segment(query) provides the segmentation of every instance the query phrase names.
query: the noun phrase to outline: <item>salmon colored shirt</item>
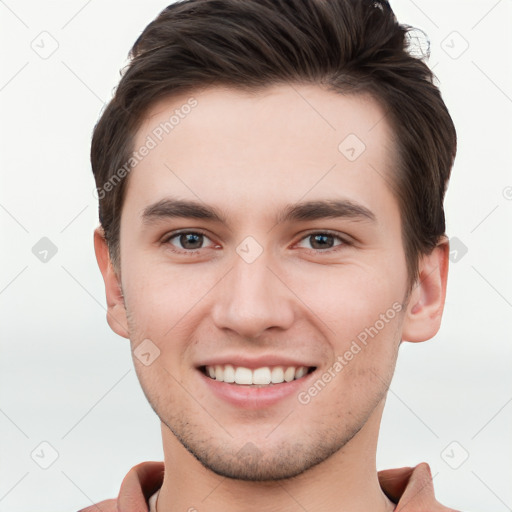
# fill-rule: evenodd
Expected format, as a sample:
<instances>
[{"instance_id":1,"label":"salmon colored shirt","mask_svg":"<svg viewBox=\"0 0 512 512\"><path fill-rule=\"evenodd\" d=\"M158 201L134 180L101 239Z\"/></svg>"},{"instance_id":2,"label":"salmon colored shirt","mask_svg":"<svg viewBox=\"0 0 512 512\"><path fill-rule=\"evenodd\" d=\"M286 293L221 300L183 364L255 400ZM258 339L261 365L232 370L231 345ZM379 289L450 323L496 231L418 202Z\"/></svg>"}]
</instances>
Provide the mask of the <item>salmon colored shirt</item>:
<instances>
[{"instance_id":1,"label":"salmon colored shirt","mask_svg":"<svg viewBox=\"0 0 512 512\"><path fill-rule=\"evenodd\" d=\"M441 505L435 498L430 469L427 463L422 463L414 467L406 467L380 471L378 477L382 489L392 502L396 503L395 512L458 512L455 510ZM135 466L128 472L121 485L117 499L108 499L81 510L78 512L149 512L154 510L157 493L163 483L164 469L164 463L151 461L141 463Z\"/></svg>"}]
</instances>

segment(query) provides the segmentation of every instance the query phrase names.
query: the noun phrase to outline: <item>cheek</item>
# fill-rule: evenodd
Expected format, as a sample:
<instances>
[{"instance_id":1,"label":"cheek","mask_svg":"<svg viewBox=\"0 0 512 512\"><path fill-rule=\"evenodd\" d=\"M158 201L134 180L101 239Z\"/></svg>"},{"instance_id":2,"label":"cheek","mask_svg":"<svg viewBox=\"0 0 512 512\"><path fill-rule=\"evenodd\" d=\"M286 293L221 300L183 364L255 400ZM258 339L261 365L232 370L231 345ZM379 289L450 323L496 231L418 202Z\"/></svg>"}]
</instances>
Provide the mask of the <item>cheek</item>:
<instances>
[{"instance_id":1,"label":"cheek","mask_svg":"<svg viewBox=\"0 0 512 512\"><path fill-rule=\"evenodd\" d=\"M352 262L342 266L318 266L309 270L301 269L293 274L288 272L287 279L296 296L317 316L317 324L319 319L330 328L325 334L330 338L336 338L343 342L356 337L361 331L374 325L377 320L391 308L390 319L394 318L397 306L402 298L402 278L391 268L377 267L370 263Z\"/></svg>"},{"instance_id":2,"label":"cheek","mask_svg":"<svg viewBox=\"0 0 512 512\"><path fill-rule=\"evenodd\" d=\"M155 344L159 352L158 358L154 365L149 366L147 371L135 360L135 365L139 367L141 383L152 389L152 383L163 382L173 383L175 379L170 379L168 373L159 367L162 366L180 381L183 364L188 361L194 344L193 337L203 316L207 314L204 309L209 296L208 292L213 290L219 279L214 272L199 269L199 265L185 265L181 268L161 265L149 265L147 261L138 263L134 260L126 261L127 271L125 275L130 277L123 285L129 322L129 329L132 351L136 351L139 344L148 339Z\"/></svg>"},{"instance_id":3,"label":"cheek","mask_svg":"<svg viewBox=\"0 0 512 512\"><path fill-rule=\"evenodd\" d=\"M300 404L312 404L316 411L322 411L322 416L330 415L339 419L349 425L351 421L364 419L385 395L392 379L398 353L398 335L402 321L400 313L391 308L385 318L389 321L380 320L362 329L357 326L350 327L354 336L345 331L333 341L334 358L327 368L323 368L314 382L297 397Z\"/></svg>"},{"instance_id":4,"label":"cheek","mask_svg":"<svg viewBox=\"0 0 512 512\"><path fill-rule=\"evenodd\" d=\"M193 314L193 309L209 291L213 289L218 279L215 273L198 264L194 264L178 266L152 264L146 260L134 258L126 262L127 271L125 275L130 277L124 284L125 295L129 298L129 305L134 319L139 327L145 327L162 335L182 320L189 312Z\"/></svg>"},{"instance_id":5,"label":"cheek","mask_svg":"<svg viewBox=\"0 0 512 512\"><path fill-rule=\"evenodd\" d=\"M330 372L337 375L333 382L345 381L339 386L357 387L359 382L370 383L379 388L379 377L386 381L395 363L400 339L400 332L403 319L402 292L401 281L392 277L380 268L376 270L370 266L354 265L346 268L328 269L321 280L318 275L309 275L308 279L301 278L301 286L297 294L314 313L304 312L323 332L331 347L334 360L339 362L337 369Z\"/></svg>"}]
</instances>

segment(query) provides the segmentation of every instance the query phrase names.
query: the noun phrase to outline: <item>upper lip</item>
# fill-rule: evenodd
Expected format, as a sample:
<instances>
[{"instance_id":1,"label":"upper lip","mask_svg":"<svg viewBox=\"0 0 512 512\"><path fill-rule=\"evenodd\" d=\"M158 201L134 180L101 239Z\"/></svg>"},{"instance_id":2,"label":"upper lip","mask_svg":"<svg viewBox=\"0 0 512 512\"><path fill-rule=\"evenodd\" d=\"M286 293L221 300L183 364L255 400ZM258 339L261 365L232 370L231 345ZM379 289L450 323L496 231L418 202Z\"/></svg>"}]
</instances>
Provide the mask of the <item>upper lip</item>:
<instances>
[{"instance_id":1,"label":"upper lip","mask_svg":"<svg viewBox=\"0 0 512 512\"><path fill-rule=\"evenodd\" d=\"M271 366L269 367L278 366L288 367L292 366L297 368L302 366L307 367L315 367L318 365L302 360L285 356L273 355L269 354L256 357L245 356L238 354L232 354L234 355L215 356L217 357L205 360L197 365L199 367L231 364L236 367L243 367L253 369Z\"/></svg>"}]
</instances>

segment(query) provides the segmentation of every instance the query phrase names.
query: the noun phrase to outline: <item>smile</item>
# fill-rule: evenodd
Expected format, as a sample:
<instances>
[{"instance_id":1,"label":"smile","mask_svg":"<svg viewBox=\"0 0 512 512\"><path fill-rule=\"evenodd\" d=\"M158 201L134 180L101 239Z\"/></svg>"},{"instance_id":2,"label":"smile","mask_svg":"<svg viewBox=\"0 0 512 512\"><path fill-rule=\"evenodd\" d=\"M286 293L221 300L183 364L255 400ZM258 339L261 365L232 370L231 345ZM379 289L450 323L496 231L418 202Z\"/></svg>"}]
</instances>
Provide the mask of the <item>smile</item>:
<instances>
[{"instance_id":1,"label":"smile","mask_svg":"<svg viewBox=\"0 0 512 512\"><path fill-rule=\"evenodd\" d=\"M236 366L229 364L221 365L203 366L199 368L204 374L214 380L222 382L240 385L259 387L266 386L270 386L300 379L315 370L315 367L299 366L265 366L258 368L252 369L240 366Z\"/></svg>"}]
</instances>

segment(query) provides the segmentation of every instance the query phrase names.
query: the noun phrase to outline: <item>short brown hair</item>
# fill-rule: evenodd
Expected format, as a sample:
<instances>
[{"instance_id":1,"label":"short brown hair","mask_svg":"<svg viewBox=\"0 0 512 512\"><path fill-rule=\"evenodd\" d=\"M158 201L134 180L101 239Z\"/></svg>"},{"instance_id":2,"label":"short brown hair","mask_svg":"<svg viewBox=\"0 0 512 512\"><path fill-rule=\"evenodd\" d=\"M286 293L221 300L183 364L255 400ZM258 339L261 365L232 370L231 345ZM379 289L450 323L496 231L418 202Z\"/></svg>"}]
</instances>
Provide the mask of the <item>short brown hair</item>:
<instances>
[{"instance_id":1,"label":"short brown hair","mask_svg":"<svg viewBox=\"0 0 512 512\"><path fill-rule=\"evenodd\" d=\"M92 133L91 162L99 197L99 215L114 268L120 272L119 235L120 220L128 174L126 165L133 151L134 138L143 116L156 101L165 97L196 91L216 84L249 91L257 91L271 85L291 83L320 85L340 94L370 94L383 107L393 132L397 150L396 170L392 174L392 188L401 210L402 231L410 288L418 277L418 257L432 251L445 231L443 199L456 151L456 132L431 71L422 59L413 56L408 47L408 33L412 27L399 24L388 2L384 0L182 0L168 6L144 30L129 53L130 63L124 71L114 96L103 112Z\"/></svg>"}]
</instances>

